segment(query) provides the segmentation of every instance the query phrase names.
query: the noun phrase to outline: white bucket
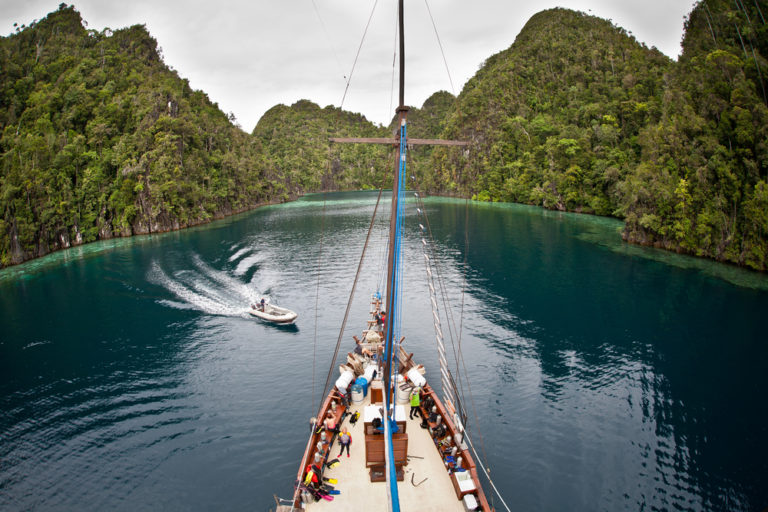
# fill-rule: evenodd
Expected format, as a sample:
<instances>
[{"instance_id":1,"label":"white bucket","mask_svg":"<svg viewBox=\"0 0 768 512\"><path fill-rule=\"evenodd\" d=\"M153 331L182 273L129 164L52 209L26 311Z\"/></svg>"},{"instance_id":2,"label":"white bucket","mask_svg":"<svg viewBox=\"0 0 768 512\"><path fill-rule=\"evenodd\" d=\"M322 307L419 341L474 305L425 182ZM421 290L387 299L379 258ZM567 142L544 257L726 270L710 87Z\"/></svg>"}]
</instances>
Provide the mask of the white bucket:
<instances>
[{"instance_id":1,"label":"white bucket","mask_svg":"<svg viewBox=\"0 0 768 512\"><path fill-rule=\"evenodd\" d=\"M409 402L410 392L410 388L402 389L401 388L405 381L404 377L398 373L396 381L396 402L399 404L405 404Z\"/></svg>"},{"instance_id":2,"label":"white bucket","mask_svg":"<svg viewBox=\"0 0 768 512\"><path fill-rule=\"evenodd\" d=\"M364 399L364 394L361 386L356 384L352 386L351 395L352 403L357 404L362 404Z\"/></svg>"}]
</instances>

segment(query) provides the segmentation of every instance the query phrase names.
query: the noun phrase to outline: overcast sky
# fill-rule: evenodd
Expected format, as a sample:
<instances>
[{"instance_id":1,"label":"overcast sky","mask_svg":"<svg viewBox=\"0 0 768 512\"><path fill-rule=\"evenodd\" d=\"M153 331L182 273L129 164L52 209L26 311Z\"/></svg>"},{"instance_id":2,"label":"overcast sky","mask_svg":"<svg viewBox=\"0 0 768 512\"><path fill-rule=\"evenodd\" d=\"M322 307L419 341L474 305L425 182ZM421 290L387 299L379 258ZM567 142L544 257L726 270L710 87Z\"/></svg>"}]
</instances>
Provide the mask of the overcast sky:
<instances>
[{"instance_id":1,"label":"overcast sky","mask_svg":"<svg viewBox=\"0 0 768 512\"><path fill-rule=\"evenodd\" d=\"M339 106L368 18L374 13L343 107L362 114L375 123L388 124L393 114L392 84L397 0L241 0L231 1L149 0L80 0L73 4L91 29L118 28L144 23L163 51L165 63L190 81L191 87L205 91L225 113L233 112L242 128L250 132L266 110L279 103L289 105L302 98L319 104ZM564 0L528 2L513 0L406 0L406 104L418 107L434 92L445 89L457 95L487 57L509 47L529 18L538 11L554 7L566 7L604 18L624 28L649 47L654 46L674 60L679 55L684 19L692 8L695 0ZM61 0L0 0L0 34L12 34L14 21L25 25L57 9ZM453 91L427 9L429 5L450 70Z\"/></svg>"}]
</instances>

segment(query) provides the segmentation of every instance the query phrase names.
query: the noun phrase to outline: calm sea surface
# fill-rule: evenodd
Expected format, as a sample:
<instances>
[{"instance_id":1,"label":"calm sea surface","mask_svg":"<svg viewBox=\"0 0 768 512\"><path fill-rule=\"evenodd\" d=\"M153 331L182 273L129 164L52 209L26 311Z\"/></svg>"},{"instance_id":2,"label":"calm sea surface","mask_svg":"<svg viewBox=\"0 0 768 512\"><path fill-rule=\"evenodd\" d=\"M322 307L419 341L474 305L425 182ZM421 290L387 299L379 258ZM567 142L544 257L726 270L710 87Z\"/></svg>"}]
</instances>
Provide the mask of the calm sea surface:
<instances>
[{"instance_id":1,"label":"calm sea surface","mask_svg":"<svg viewBox=\"0 0 768 512\"><path fill-rule=\"evenodd\" d=\"M273 493L288 497L307 436L307 422L320 396L376 196L367 192L312 196L183 232L99 243L59 253L0 272L0 510L234 510L269 510ZM461 324L463 353L477 417L469 416L476 444L506 501L514 511L721 510L762 511L768 504L768 278L733 268L621 243L619 222L519 206L428 199L426 207L456 327ZM408 208L403 328L407 348L429 367L427 379L439 386L425 275L414 208ZM351 335L362 330L369 294L381 285L386 220L382 218L376 225L342 350L352 350ZM247 307L262 296L300 312L296 328L275 328L248 317Z\"/></svg>"}]
</instances>

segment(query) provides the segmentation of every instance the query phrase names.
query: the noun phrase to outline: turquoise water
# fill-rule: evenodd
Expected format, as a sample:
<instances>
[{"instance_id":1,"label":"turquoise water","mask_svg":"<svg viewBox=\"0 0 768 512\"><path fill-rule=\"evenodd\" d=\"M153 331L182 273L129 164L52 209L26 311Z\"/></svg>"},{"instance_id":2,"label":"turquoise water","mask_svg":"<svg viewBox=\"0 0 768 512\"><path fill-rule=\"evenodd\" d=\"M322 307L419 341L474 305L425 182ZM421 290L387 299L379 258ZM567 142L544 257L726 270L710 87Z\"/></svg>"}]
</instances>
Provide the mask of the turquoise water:
<instances>
[{"instance_id":1,"label":"turquoise water","mask_svg":"<svg viewBox=\"0 0 768 512\"><path fill-rule=\"evenodd\" d=\"M309 196L294 203L269 207L193 230L96 244L59 253L0 273L0 510L269 510L273 493L288 497L307 435L307 422L320 397L376 194L347 193ZM476 444L512 510L761 510L768 505L768 413L766 409L768 278L743 270L621 243L619 222L521 206L429 199L426 206L457 327L461 321L463 351L474 407L468 406ZM436 360L423 266L416 226L406 228L406 278L403 326L407 348L429 367L427 378L436 385ZM351 350L351 335L361 330L369 292L380 286L385 220L378 222L342 349ZM276 328L249 318L246 308L263 295L300 313L295 328ZM417 219L412 207L407 222Z\"/></svg>"}]
</instances>

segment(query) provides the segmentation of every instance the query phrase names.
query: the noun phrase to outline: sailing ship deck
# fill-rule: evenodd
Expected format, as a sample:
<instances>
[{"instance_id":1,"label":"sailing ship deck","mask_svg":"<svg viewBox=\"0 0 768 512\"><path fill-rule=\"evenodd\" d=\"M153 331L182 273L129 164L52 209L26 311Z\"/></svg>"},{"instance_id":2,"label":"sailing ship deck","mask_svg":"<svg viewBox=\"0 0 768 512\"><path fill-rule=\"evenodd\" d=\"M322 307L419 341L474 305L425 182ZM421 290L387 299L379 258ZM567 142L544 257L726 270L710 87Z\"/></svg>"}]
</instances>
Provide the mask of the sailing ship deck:
<instances>
[{"instance_id":1,"label":"sailing ship deck","mask_svg":"<svg viewBox=\"0 0 768 512\"><path fill-rule=\"evenodd\" d=\"M405 473L404 480L398 483L401 511L465 511L464 507L457 497L449 475L430 435L428 430L420 427L421 418L409 419L407 414L411 407L406 404L406 432L408 436L408 463L404 468ZM370 482L369 473L365 465L365 449L363 417L363 407L371 405L369 392L362 404L351 404L350 413L360 412L360 418L355 425L351 425L347 417L342 426L348 429L352 437L351 456L347 457L346 453L340 458L341 464L333 468L326 469L323 476L337 479L338 483L333 486L342 493L334 496L333 502L324 500L306 505L307 510L314 511L332 510L339 511L385 510L387 501L387 484L383 482ZM340 448L337 440L331 449L329 459L337 458Z\"/></svg>"},{"instance_id":2,"label":"sailing ship deck","mask_svg":"<svg viewBox=\"0 0 768 512\"><path fill-rule=\"evenodd\" d=\"M437 346L444 404L426 381L423 365L416 365L401 345L406 337L400 331L401 298L403 269L401 221L403 217L407 145L418 142L407 137L407 107L404 102L404 29L403 0L398 1L400 73L398 119L399 137L378 140L336 139L337 142L373 142L399 145L398 165L392 181L392 203L389 226L386 292L383 299L379 289L372 296L370 318L361 340L356 337L355 353L348 353L347 362L339 367L340 375L318 411L297 475L291 510L308 509L320 511L325 509L357 511L363 510L448 511L480 510L492 512L482 489L475 463L467 448L462 409L446 359L434 286L429 284ZM338 421L341 427L351 428L351 455L342 457L339 464L327 464L340 450L337 439L330 438L330 448L324 443ZM390 409L393 400L407 401L409 395L412 400L421 399L422 412L429 408L429 430L421 427L421 419L412 420L398 411L403 405ZM345 316L345 325L378 207L378 202L371 222ZM457 141L418 140L419 144L467 145ZM325 489L319 476L336 479L335 489ZM336 363L344 329L343 325L335 349L332 365ZM385 433L380 435L373 425L376 419L384 421ZM396 469L402 472L403 480L396 483L389 481ZM356 412L361 413L357 422L351 426L348 417ZM430 259L425 251L428 277L432 277ZM345 411L350 394L354 403ZM376 403L371 404L375 388ZM384 469L385 465L392 470L392 474ZM361 398L366 387L369 392Z\"/></svg>"}]
</instances>

